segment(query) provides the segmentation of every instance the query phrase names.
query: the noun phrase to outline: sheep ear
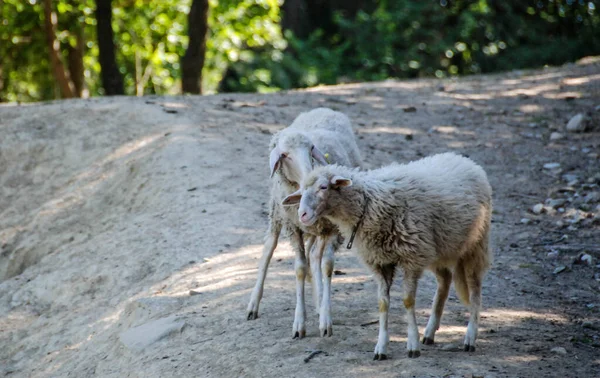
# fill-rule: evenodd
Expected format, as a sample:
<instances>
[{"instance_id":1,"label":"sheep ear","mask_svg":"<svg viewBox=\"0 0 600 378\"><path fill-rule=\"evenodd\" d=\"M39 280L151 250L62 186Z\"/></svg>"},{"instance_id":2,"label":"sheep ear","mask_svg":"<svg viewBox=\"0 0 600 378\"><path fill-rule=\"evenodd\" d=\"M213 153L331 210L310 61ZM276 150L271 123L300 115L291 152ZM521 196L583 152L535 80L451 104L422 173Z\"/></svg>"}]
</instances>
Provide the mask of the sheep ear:
<instances>
[{"instance_id":1,"label":"sheep ear","mask_svg":"<svg viewBox=\"0 0 600 378\"><path fill-rule=\"evenodd\" d=\"M298 204L300 202L302 194L301 195L301 190L299 190L289 195L285 198L283 199L282 204L282 205L287 206Z\"/></svg>"},{"instance_id":2,"label":"sheep ear","mask_svg":"<svg viewBox=\"0 0 600 378\"><path fill-rule=\"evenodd\" d=\"M281 159L282 157L280 151L278 147L276 147L271 151L270 155L270 159L269 165L270 163L270 177L272 178L274 174L279 168L281 164Z\"/></svg>"},{"instance_id":3,"label":"sheep ear","mask_svg":"<svg viewBox=\"0 0 600 378\"><path fill-rule=\"evenodd\" d=\"M318 162L323 165L327 165L328 163L326 158L324 154L315 146L313 146L311 152L312 157Z\"/></svg>"},{"instance_id":4,"label":"sheep ear","mask_svg":"<svg viewBox=\"0 0 600 378\"><path fill-rule=\"evenodd\" d=\"M330 181L332 185L336 188L343 187L347 187L352 185L352 180L341 176L333 176Z\"/></svg>"}]
</instances>

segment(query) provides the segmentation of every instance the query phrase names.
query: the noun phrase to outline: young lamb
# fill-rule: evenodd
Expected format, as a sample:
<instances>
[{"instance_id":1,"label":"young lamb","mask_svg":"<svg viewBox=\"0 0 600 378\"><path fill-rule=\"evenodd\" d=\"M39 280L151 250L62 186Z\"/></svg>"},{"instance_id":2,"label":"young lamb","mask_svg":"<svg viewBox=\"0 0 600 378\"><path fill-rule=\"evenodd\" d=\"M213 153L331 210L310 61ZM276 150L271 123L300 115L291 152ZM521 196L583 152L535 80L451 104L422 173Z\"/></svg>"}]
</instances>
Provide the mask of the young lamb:
<instances>
[{"instance_id":1,"label":"young lamb","mask_svg":"<svg viewBox=\"0 0 600 378\"><path fill-rule=\"evenodd\" d=\"M407 311L408 333L407 349L409 358L420 357L419 337L414 308L418 280L426 268L435 273L438 284L429 321L425 330L423 344L433 344L453 277L458 296L464 304L469 306L470 317L464 342L464 351L474 351L480 313L482 280L491 262L491 253L488 245L492 207L491 198L492 192L484 170L469 159L452 153L446 153L429 157L404 165L395 164L378 169L364 172L335 165L316 168L302 183L300 189L286 198L284 204L299 204L298 215L302 224L309 226L323 219L327 219L337 226L343 235L350 235L348 249L354 241L361 258L374 273L378 283L380 325L378 341L374 353L374 360L387 360L389 292L397 265L403 270L403 302Z\"/></svg>"},{"instance_id":2,"label":"young lamb","mask_svg":"<svg viewBox=\"0 0 600 378\"><path fill-rule=\"evenodd\" d=\"M259 266L258 277L247 308L247 320L256 319L269 263L276 247L281 230L285 229L289 235L296 256L295 260L297 301L292 335L295 339L305 337L305 316L304 285L307 272L307 264L303 236L308 235L308 248L313 279L314 299L320 319L320 336L332 336L332 325L330 303L331 291L330 287L334 261L334 253L341 243L338 230L328 221L324 219L307 226L298 221L296 208L281 206L283 198L300 188L298 184L312 171L315 162L323 165L333 163L355 167L361 166L360 154L355 140L350 121L344 114L325 108L319 108L300 114L291 125L274 135L270 144L270 156L271 186L269 227L265 239L265 243ZM316 238L316 248L312 248ZM321 275L325 276L324 283ZM323 292L322 302L320 297Z\"/></svg>"}]
</instances>

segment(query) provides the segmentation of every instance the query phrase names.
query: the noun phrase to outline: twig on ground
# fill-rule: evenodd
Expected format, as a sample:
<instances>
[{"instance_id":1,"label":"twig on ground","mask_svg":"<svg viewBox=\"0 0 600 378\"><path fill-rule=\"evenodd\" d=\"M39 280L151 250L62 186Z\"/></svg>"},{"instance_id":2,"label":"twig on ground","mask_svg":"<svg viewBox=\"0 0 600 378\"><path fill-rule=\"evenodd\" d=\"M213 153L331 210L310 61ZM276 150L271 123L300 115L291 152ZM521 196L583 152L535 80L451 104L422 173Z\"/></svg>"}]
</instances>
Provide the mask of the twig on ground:
<instances>
[{"instance_id":1,"label":"twig on ground","mask_svg":"<svg viewBox=\"0 0 600 378\"><path fill-rule=\"evenodd\" d=\"M361 324L359 325L362 326L366 326L376 324L380 322L377 320L375 320L373 321Z\"/></svg>"},{"instance_id":2,"label":"twig on ground","mask_svg":"<svg viewBox=\"0 0 600 378\"><path fill-rule=\"evenodd\" d=\"M213 340L213 337L209 338L193 342L191 345L195 345L201 343ZM222 331L222 332L216 335L215 334L215 338L217 336L223 335L226 331Z\"/></svg>"},{"instance_id":3,"label":"twig on ground","mask_svg":"<svg viewBox=\"0 0 600 378\"><path fill-rule=\"evenodd\" d=\"M313 350L304 360L304 362L307 363L313 358L317 355L323 353L325 353L321 350Z\"/></svg>"},{"instance_id":4,"label":"twig on ground","mask_svg":"<svg viewBox=\"0 0 600 378\"><path fill-rule=\"evenodd\" d=\"M565 234L558 239L550 241L546 241L538 243L534 243L533 246L539 246L554 245L554 244L567 239L568 238Z\"/></svg>"},{"instance_id":5,"label":"twig on ground","mask_svg":"<svg viewBox=\"0 0 600 378\"><path fill-rule=\"evenodd\" d=\"M544 244L540 244L538 245L543 245L548 249L554 249L575 250L585 250L589 251L600 252L600 245L584 244L572 244L566 245Z\"/></svg>"},{"instance_id":6,"label":"twig on ground","mask_svg":"<svg viewBox=\"0 0 600 378\"><path fill-rule=\"evenodd\" d=\"M508 197L521 197L528 198L537 199L540 197L538 196L531 195L519 193L513 192L515 193L510 193L509 192Z\"/></svg>"}]
</instances>

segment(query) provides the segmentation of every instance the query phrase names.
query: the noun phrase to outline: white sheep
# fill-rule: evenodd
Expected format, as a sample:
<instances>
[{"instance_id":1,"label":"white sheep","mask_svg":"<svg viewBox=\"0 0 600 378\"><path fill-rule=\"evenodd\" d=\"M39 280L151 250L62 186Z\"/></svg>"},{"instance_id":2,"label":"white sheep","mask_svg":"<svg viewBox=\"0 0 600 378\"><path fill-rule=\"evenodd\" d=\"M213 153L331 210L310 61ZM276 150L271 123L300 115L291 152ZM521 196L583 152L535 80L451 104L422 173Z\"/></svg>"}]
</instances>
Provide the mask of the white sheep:
<instances>
[{"instance_id":1,"label":"white sheep","mask_svg":"<svg viewBox=\"0 0 600 378\"><path fill-rule=\"evenodd\" d=\"M359 255L375 274L378 284L380 325L378 341L374 353L374 360L387 360L389 292L397 265L403 270L403 301L407 312L408 334L407 351L410 358L420 356L419 337L414 308L418 280L426 268L435 273L438 284L429 321L425 330L423 344L433 344L453 277L458 296L469 307L470 317L464 342L464 351L474 351L480 313L482 280L491 262L491 253L488 245L492 207L491 198L492 192L484 170L469 159L452 153L445 153L422 159L405 165L393 164L376 170L361 172L355 169L334 165L316 168L301 184L301 189L286 198L284 204L300 204L298 210L299 219L306 227L325 218L335 224L343 235L350 236L348 247L354 242Z\"/></svg>"},{"instance_id":2,"label":"white sheep","mask_svg":"<svg viewBox=\"0 0 600 378\"><path fill-rule=\"evenodd\" d=\"M335 163L355 167L360 166L361 158L348 117L341 113L325 108L319 108L300 114L291 125L274 135L270 144L270 167L272 182L271 188L269 226L265 239L265 243L259 266L258 277L247 308L247 320L256 319L269 263L276 247L282 228L287 230L295 253L296 287L297 301L292 335L295 339L305 337L305 317L304 285L307 272L307 264L304 243L304 235L308 235L308 249L310 256L315 305L320 317L319 327L321 336L332 336L331 301L331 279L334 261L334 252L340 246L339 231L328 220L322 220L307 227L298 221L296 208L285 207L281 205L283 198L300 188L298 184L312 171L315 162L322 164ZM312 247L316 237L316 248Z\"/></svg>"}]
</instances>

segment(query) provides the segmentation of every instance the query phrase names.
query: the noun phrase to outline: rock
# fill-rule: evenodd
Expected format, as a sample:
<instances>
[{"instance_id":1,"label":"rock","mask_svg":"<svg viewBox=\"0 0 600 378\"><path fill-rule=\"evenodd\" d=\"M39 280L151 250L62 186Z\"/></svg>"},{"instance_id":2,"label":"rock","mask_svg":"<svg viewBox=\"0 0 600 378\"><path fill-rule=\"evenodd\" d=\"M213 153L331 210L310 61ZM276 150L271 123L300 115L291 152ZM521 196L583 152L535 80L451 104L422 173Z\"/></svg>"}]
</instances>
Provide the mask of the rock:
<instances>
[{"instance_id":1,"label":"rock","mask_svg":"<svg viewBox=\"0 0 600 378\"><path fill-rule=\"evenodd\" d=\"M560 266L556 268L555 268L553 272L553 274L558 274L566 270L566 266Z\"/></svg>"},{"instance_id":2,"label":"rock","mask_svg":"<svg viewBox=\"0 0 600 378\"><path fill-rule=\"evenodd\" d=\"M557 220L559 221L556 221L555 225L560 228L564 227L565 225L565 223L561 220Z\"/></svg>"},{"instance_id":3,"label":"rock","mask_svg":"<svg viewBox=\"0 0 600 378\"><path fill-rule=\"evenodd\" d=\"M457 344L454 344L450 343L452 344L447 344L442 346L440 349L444 351L449 351L458 350L459 348Z\"/></svg>"},{"instance_id":4,"label":"rock","mask_svg":"<svg viewBox=\"0 0 600 378\"><path fill-rule=\"evenodd\" d=\"M565 182L578 181L578 176L574 174L564 174L563 173L562 178Z\"/></svg>"},{"instance_id":5,"label":"rock","mask_svg":"<svg viewBox=\"0 0 600 378\"><path fill-rule=\"evenodd\" d=\"M544 211L544 205L540 203L537 204L532 207L532 212L539 215L540 214Z\"/></svg>"},{"instance_id":6,"label":"rock","mask_svg":"<svg viewBox=\"0 0 600 378\"><path fill-rule=\"evenodd\" d=\"M176 316L170 316L149 322L137 327L128 330L120 334L120 340L128 349L139 351L167 336L172 333L181 331L186 321L181 320Z\"/></svg>"},{"instance_id":7,"label":"rock","mask_svg":"<svg viewBox=\"0 0 600 378\"><path fill-rule=\"evenodd\" d=\"M554 354L566 355L567 353L566 349L563 347L555 347L551 349L551 352L556 353Z\"/></svg>"},{"instance_id":8,"label":"rock","mask_svg":"<svg viewBox=\"0 0 600 378\"><path fill-rule=\"evenodd\" d=\"M566 203L566 200L562 198L557 198L559 199L550 199L546 200L546 205L555 209L560 207Z\"/></svg>"},{"instance_id":9,"label":"rock","mask_svg":"<svg viewBox=\"0 0 600 378\"><path fill-rule=\"evenodd\" d=\"M598 106L595 106L595 109L594 107L595 111L600 111L600 105L596 105Z\"/></svg>"},{"instance_id":10,"label":"rock","mask_svg":"<svg viewBox=\"0 0 600 378\"><path fill-rule=\"evenodd\" d=\"M587 254L583 254L583 256L582 254L579 260L584 264L590 266L593 265L593 259L591 255Z\"/></svg>"},{"instance_id":11,"label":"rock","mask_svg":"<svg viewBox=\"0 0 600 378\"><path fill-rule=\"evenodd\" d=\"M549 258L554 259L558 258L559 254L559 252L557 251L552 251L547 254L548 259Z\"/></svg>"},{"instance_id":12,"label":"rock","mask_svg":"<svg viewBox=\"0 0 600 378\"><path fill-rule=\"evenodd\" d=\"M560 168L560 163L547 163L543 165L544 170L545 169L549 169L550 170Z\"/></svg>"},{"instance_id":13,"label":"rock","mask_svg":"<svg viewBox=\"0 0 600 378\"><path fill-rule=\"evenodd\" d=\"M600 202L600 193L599 191L595 191L593 192L589 192L583 199L583 200L585 203L596 202Z\"/></svg>"},{"instance_id":14,"label":"rock","mask_svg":"<svg viewBox=\"0 0 600 378\"><path fill-rule=\"evenodd\" d=\"M581 324L583 328L598 330L600 329L600 324L597 324L591 321L585 321Z\"/></svg>"},{"instance_id":15,"label":"rock","mask_svg":"<svg viewBox=\"0 0 600 378\"><path fill-rule=\"evenodd\" d=\"M522 218L520 221L520 223L525 225L530 224L531 220L527 218Z\"/></svg>"},{"instance_id":16,"label":"rock","mask_svg":"<svg viewBox=\"0 0 600 378\"><path fill-rule=\"evenodd\" d=\"M581 112L570 119L566 126L566 130L570 132L581 132L585 130L586 126L584 120L584 116Z\"/></svg>"},{"instance_id":17,"label":"rock","mask_svg":"<svg viewBox=\"0 0 600 378\"><path fill-rule=\"evenodd\" d=\"M600 273L595 273L594 275L594 279L599 282L600 282Z\"/></svg>"},{"instance_id":18,"label":"rock","mask_svg":"<svg viewBox=\"0 0 600 378\"><path fill-rule=\"evenodd\" d=\"M572 224L576 224L581 222L586 217L584 212L577 210L573 217L569 222Z\"/></svg>"},{"instance_id":19,"label":"rock","mask_svg":"<svg viewBox=\"0 0 600 378\"><path fill-rule=\"evenodd\" d=\"M556 132L552 132L549 139L552 141L560 140L564 138L564 135L560 133Z\"/></svg>"},{"instance_id":20,"label":"rock","mask_svg":"<svg viewBox=\"0 0 600 378\"><path fill-rule=\"evenodd\" d=\"M583 211L587 211L586 212L591 210L591 206L589 204L585 203L578 203L578 204L577 208Z\"/></svg>"}]
</instances>

